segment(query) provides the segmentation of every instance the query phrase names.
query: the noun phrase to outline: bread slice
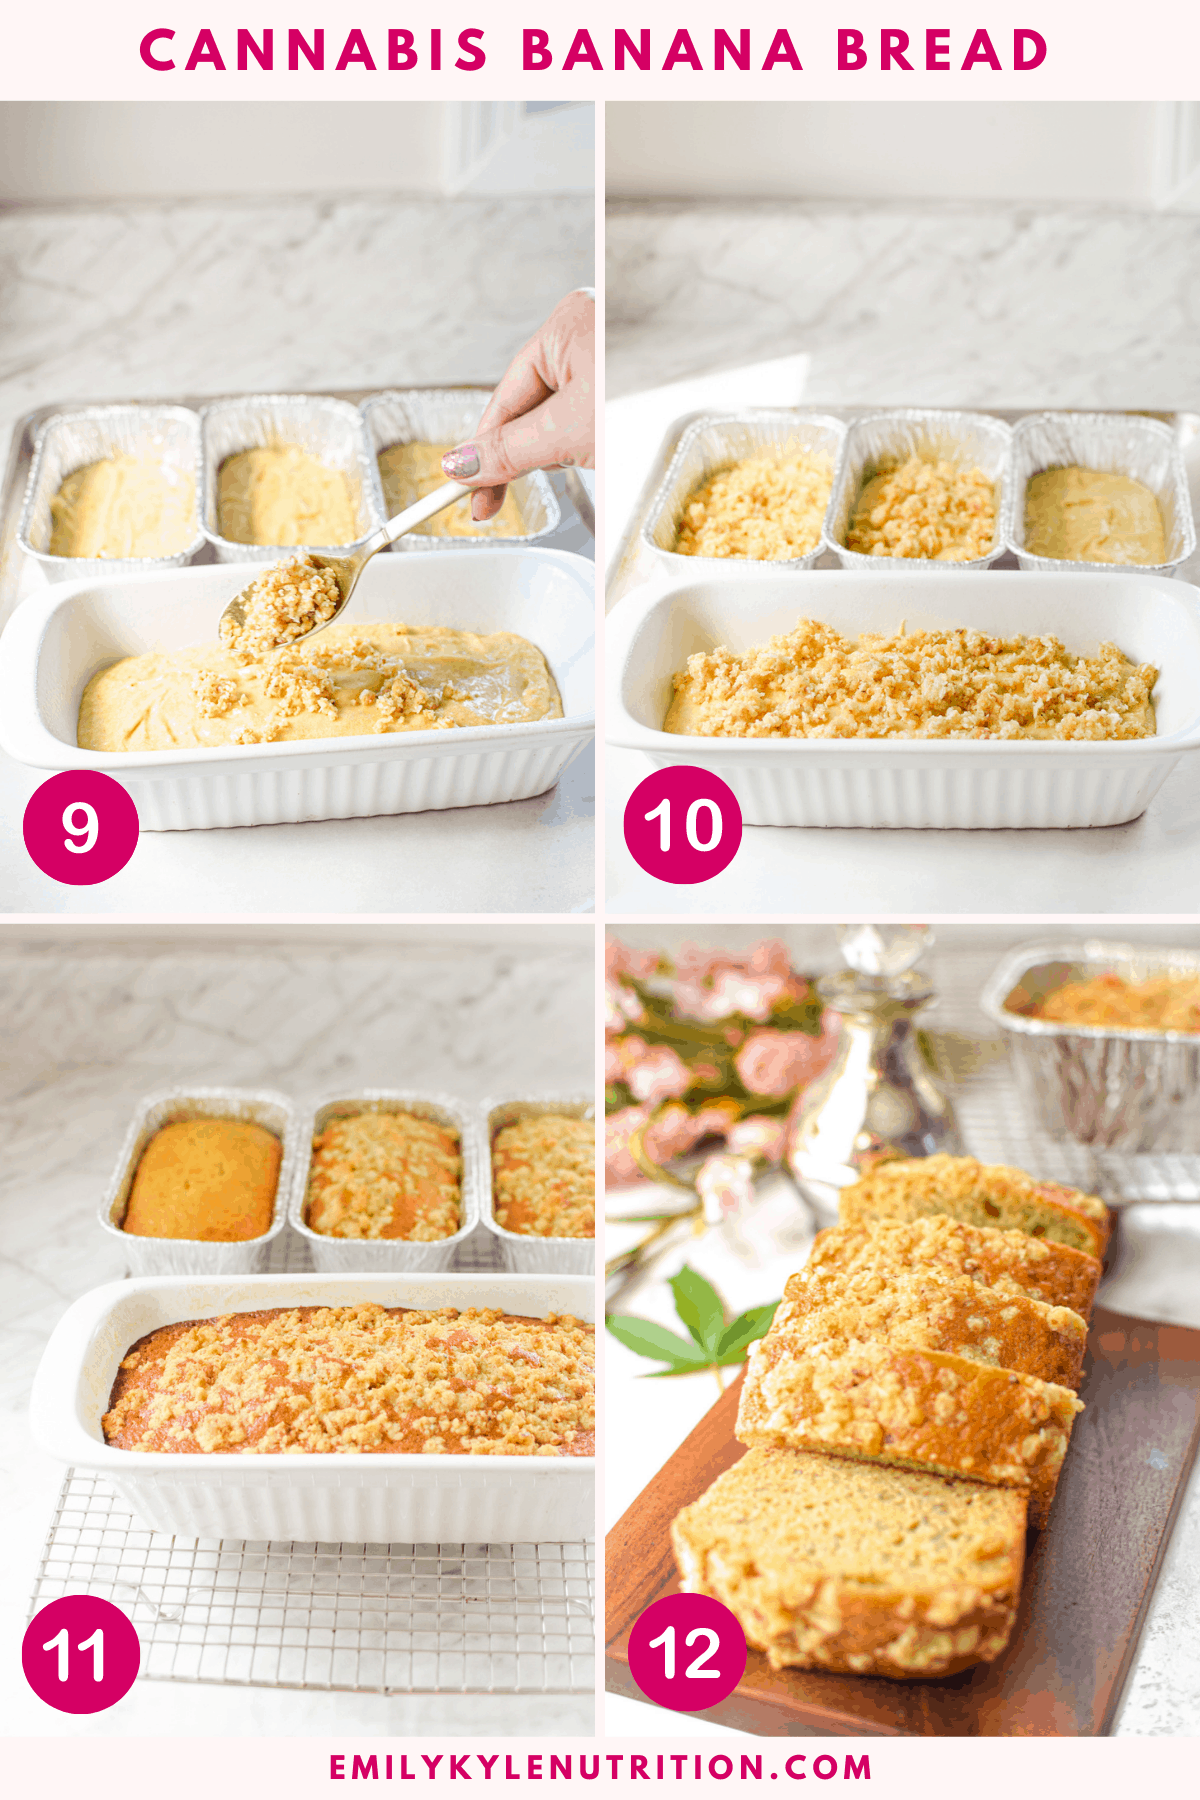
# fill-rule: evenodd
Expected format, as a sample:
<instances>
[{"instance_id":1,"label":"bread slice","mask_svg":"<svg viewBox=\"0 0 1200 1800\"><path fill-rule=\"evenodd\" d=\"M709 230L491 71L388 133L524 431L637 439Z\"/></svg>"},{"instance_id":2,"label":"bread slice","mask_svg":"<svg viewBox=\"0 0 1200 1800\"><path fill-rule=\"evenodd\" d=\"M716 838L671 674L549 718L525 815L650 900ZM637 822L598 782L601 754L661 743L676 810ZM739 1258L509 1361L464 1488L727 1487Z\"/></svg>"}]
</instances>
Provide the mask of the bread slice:
<instances>
[{"instance_id":1,"label":"bread slice","mask_svg":"<svg viewBox=\"0 0 1200 1800\"><path fill-rule=\"evenodd\" d=\"M978 1227L1014 1229L1102 1259L1110 1233L1109 1211L1101 1200L1069 1187L1037 1181L1020 1170L1002 1165L985 1165L970 1157L938 1154L926 1158L885 1162L840 1193L839 1220L844 1225L884 1220L905 1221L942 1213Z\"/></svg>"},{"instance_id":2,"label":"bread slice","mask_svg":"<svg viewBox=\"0 0 1200 1800\"><path fill-rule=\"evenodd\" d=\"M734 1611L750 1644L766 1653L773 1668L793 1666L907 1679L946 1675L997 1657L1009 1641L1018 1604L1025 1548L1026 1500L1021 1492L787 1450L754 1449L729 1470L672 1524L672 1541L685 1591L713 1596Z\"/></svg>"},{"instance_id":3,"label":"bread slice","mask_svg":"<svg viewBox=\"0 0 1200 1800\"><path fill-rule=\"evenodd\" d=\"M752 1349L739 1406L736 1436L749 1447L816 1451L843 1457L857 1457L1028 1491L1030 1523L1046 1522L1075 1416L1083 1407L1070 1389L959 1356L876 1343L807 1344L791 1336L766 1337Z\"/></svg>"},{"instance_id":4,"label":"bread slice","mask_svg":"<svg viewBox=\"0 0 1200 1800\"><path fill-rule=\"evenodd\" d=\"M943 1214L906 1223L886 1222L835 1227L818 1233L805 1271L836 1269L849 1272L866 1267L885 1272L900 1272L915 1268L964 1275L981 1285L1005 1293L1022 1293L1054 1305L1067 1306L1085 1319L1089 1318L1101 1272L1099 1260L1069 1247L1036 1239L1018 1231L972 1226Z\"/></svg>"},{"instance_id":5,"label":"bread slice","mask_svg":"<svg viewBox=\"0 0 1200 1800\"><path fill-rule=\"evenodd\" d=\"M1018 1294L1006 1294L984 1288L966 1276L916 1269L901 1271L864 1268L850 1273L822 1269L794 1275L788 1279L769 1337L793 1335L811 1343L836 1339L883 1342L908 1348L946 1352L1037 1377L1050 1383L1078 1388L1087 1329L1078 1313Z\"/></svg>"}]
</instances>

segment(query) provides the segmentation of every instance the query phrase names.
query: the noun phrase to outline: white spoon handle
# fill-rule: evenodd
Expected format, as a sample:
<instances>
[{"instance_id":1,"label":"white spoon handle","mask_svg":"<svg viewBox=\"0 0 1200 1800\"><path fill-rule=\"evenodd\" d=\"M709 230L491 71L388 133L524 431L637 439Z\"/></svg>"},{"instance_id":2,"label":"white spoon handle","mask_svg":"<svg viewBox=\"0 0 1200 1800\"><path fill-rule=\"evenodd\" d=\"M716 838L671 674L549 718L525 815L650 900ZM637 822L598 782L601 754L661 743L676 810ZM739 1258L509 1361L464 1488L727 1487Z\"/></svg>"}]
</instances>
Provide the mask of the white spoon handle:
<instances>
[{"instance_id":1,"label":"white spoon handle","mask_svg":"<svg viewBox=\"0 0 1200 1800\"><path fill-rule=\"evenodd\" d=\"M449 482L439 487L386 523L383 529L385 540L390 543L448 506L471 489L456 482Z\"/></svg>"}]
</instances>

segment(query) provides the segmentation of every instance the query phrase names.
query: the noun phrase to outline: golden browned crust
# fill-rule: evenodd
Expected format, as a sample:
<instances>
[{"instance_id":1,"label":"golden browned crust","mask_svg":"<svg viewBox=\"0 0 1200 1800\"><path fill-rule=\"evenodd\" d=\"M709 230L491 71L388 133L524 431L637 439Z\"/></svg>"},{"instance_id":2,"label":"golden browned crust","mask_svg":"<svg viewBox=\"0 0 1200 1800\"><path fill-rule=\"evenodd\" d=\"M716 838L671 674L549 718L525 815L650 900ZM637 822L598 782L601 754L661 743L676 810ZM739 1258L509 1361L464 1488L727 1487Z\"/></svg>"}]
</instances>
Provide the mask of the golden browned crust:
<instances>
[{"instance_id":1,"label":"golden browned crust","mask_svg":"<svg viewBox=\"0 0 1200 1800\"><path fill-rule=\"evenodd\" d=\"M121 1229L132 1235L210 1242L246 1241L263 1235L271 1226L282 1148L279 1139L266 1128L251 1122L215 1117L169 1122L150 1139L137 1166Z\"/></svg>"},{"instance_id":2,"label":"golden browned crust","mask_svg":"<svg viewBox=\"0 0 1200 1800\"><path fill-rule=\"evenodd\" d=\"M1027 1294L1050 1304L1068 1306L1086 1320L1090 1315L1101 1273L1100 1261L1079 1251L1016 1231L973 1226L944 1214L903 1222L883 1221L831 1228L818 1233L806 1269L870 1269L904 1271L916 1266L949 1274L963 1274L981 1285L1002 1292Z\"/></svg>"},{"instance_id":3,"label":"golden browned crust","mask_svg":"<svg viewBox=\"0 0 1200 1800\"><path fill-rule=\"evenodd\" d=\"M772 1667L794 1666L908 1679L948 1674L998 1656L1009 1641L1018 1603L1025 1547L1026 1499L1021 1492L785 1450L753 1449L673 1522L672 1540L685 1591L712 1595L734 1611L751 1645L766 1652Z\"/></svg>"},{"instance_id":4,"label":"golden browned crust","mask_svg":"<svg viewBox=\"0 0 1200 1800\"><path fill-rule=\"evenodd\" d=\"M861 1457L1029 1491L1031 1522L1045 1523L1079 1402L1070 1390L1009 1370L938 1352L918 1352L882 1343L807 1344L792 1337L768 1338L752 1349L737 1418L737 1438L751 1447L776 1447Z\"/></svg>"},{"instance_id":5,"label":"golden browned crust","mask_svg":"<svg viewBox=\"0 0 1200 1800\"><path fill-rule=\"evenodd\" d=\"M982 1287L965 1276L949 1276L919 1268L904 1272L865 1268L847 1274L834 1269L805 1271L789 1277L769 1337L791 1335L809 1342L883 1342L910 1349L926 1349L959 1355L1077 1389L1087 1330L1082 1317L1066 1307L1054 1307L1020 1294L1006 1294Z\"/></svg>"},{"instance_id":6,"label":"golden browned crust","mask_svg":"<svg viewBox=\"0 0 1200 1800\"><path fill-rule=\"evenodd\" d=\"M500 1227L521 1234L580 1239L595 1237L595 1126L592 1121L556 1114L533 1115L502 1128L495 1136L492 1153L495 1218Z\"/></svg>"},{"instance_id":7,"label":"golden browned crust","mask_svg":"<svg viewBox=\"0 0 1200 1800\"><path fill-rule=\"evenodd\" d=\"M1018 1169L1002 1165L984 1165L972 1157L938 1154L926 1158L885 1162L840 1192L839 1222L850 1225L884 1220L904 1221L943 1213L978 1227L1020 1230L1033 1237L1059 1243L1102 1259L1110 1231L1109 1210L1098 1198L1059 1184L1038 1181Z\"/></svg>"},{"instance_id":8,"label":"golden browned crust","mask_svg":"<svg viewBox=\"0 0 1200 1800\"><path fill-rule=\"evenodd\" d=\"M121 1363L103 1425L106 1442L126 1451L259 1454L283 1452L586 1456L594 1451L594 1331L568 1315L533 1320L488 1309L407 1310L366 1303L357 1306L280 1308L184 1322L161 1328L133 1344Z\"/></svg>"},{"instance_id":9,"label":"golden browned crust","mask_svg":"<svg viewBox=\"0 0 1200 1800\"><path fill-rule=\"evenodd\" d=\"M1200 976L1163 976L1132 983L1113 973L1103 973L1083 981L1066 983L1049 994L1041 1003L1028 1008L1027 1016L1060 1023L1132 1031L1200 1033Z\"/></svg>"},{"instance_id":10,"label":"golden browned crust","mask_svg":"<svg viewBox=\"0 0 1200 1800\"><path fill-rule=\"evenodd\" d=\"M433 1120L405 1112L370 1111L332 1120L314 1140L306 1205L306 1221L312 1231L341 1238L434 1241L453 1235L461 1228L460 1181L462 1162L457 1134Z\"/></svg>"}]
</instances>

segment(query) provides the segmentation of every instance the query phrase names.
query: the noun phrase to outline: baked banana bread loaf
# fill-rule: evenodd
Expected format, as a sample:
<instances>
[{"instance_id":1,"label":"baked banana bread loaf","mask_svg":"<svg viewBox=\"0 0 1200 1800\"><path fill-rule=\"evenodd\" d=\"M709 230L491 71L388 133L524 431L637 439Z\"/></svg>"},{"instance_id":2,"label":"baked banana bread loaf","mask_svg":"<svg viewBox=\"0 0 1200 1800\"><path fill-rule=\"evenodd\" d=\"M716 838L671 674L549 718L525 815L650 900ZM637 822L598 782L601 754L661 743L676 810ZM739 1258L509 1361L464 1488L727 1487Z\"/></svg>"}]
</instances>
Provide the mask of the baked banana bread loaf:
<instances>
[{"instance_id":1,"label":"baked banana bread loaf","mask_svg":"<svg viewBox=\"0 0 1200 1800\"><path fill-rule=\"evenodd\" d=\"M1025 1553L1026 1499L1019 1491L794 1451L754 1448L673 1521L671 1536L684 1591L714 1596L735 1613L751 1646L765 1651L773 1668L793 1666L907 1679L952 1674L975 1663L993 1660L1008 1642L1016 1615Z\"/></svg>"},{"instance_id":2,"label":"baked banana bread loaf","mask_svg":"<svg viewBox=\"0 0 1200 1800\"><path fill-rule=\"evenodd\" d=\"M911 1349L925 1349L963 1356L1071 1388L1078 1387L1087 1329L1078 1313L1018 1294L1006 1294L982 1287L965 1276L951 1276L917 1267L903 1272L864 1268L850 1273L818 1270L790 1276L767 1337L793 1336L813 1344L837 1340L882 1342Z\"/></svg>"},{"instance_id":3,"label":"baked banana bread loaf","mask_svg":"<svg viewBox=\"0 0 1200 1800\"><path fill-rule=\"evenodd\" d=\"M314 1139L305 1211L306 1224L315 1232L341 1238L434 1241L454 1235L461 1226L460 1184L462 1165L458 1133L432 1119L404 1111L369 1110L332 1120Z\"/></svg>"},{"instance_id":4,"label":"baked banana bread loaf","mask_svg":"<svg viewBox=\"0 0 1200 1800\"><path fill-rule=\"evenodd\" d=\"M1070 1389L963 1357L878 1343L808 1344L787 1335L753 1345L739 1406L736 1436L749 1447L818 1451L842 1457L852 1456L1028 1491L1030 1523L1046 1522L1079 1401Z\"/></svg>"},{"instance_id":5,"label":"baked banana bread loaf","mask_svg":"<svg viewBox=\"0 0 1200 1800\"><path fill-rule=\"evenodd\" d=\"M284 1452L579 1456L594 1452L594 1330L568 1315L533 1318L474 1308L421 1311L365 1303L355 1306L278 1308L181 1322L160 1328L134 1343L122 1361L103 1422L105 1442L130 1451L253 1454Z\"/></svg>"},{"instance_id":6,"label":"baked banana bread loaf","mask_svg":"<svg viewBox=\"0 0 1200 1800\"><path fill-rule=\"evenodd\" d=\"M982 1286L1006 1293L1022 1293L1051 1304L1069 1307L1086 1320L1090 1315L1102 1270L1099 1261L1085 1253L1012 1230L971 1226L943 1214L906 1223L882 1222L834 1227L818 1233L805 1271L870 1269L902 1273L914 1268L966 1276Z\"/></svg>"},{"instance_id":7,"label":"baked banana bread loaf","mask_svg":"<svg viewBox=\"0 0 1200 1800\"><path fill-rule=\"evenodd\" d=\"M840 1192L839 1222L847 1225L885 1220L904 1221L943 1213L974 1226L1018 1230L1036 1238L1055 1242L1102 1259L1110 1233L1109 1209L1097 1198L1058 1184L1037 1181L1020 1170L1002 1165L985 1165L970 1157L938 1154L926 1158L885 1162Z\"/></svg>"},{"instance_id":8,"label":"baked banana bread loaf","mask_svg":"<svg viewBox=\"0 0 1200 1800\"><path fill-rule=\"evenodd\" d=\"M271 1226L282 1151L280 1140L269 1130L253 1122L219 1118L198 1118L167 1123L149 1140L136 1169L121 1228L131 1235L210 1242L239 1242L263 1236Z\"/></svg>"},{"instance_id":9,"label":"baked banana bread loaf","mask_svg":"<svg viewBox=\"0 0 1200 1800\"><path fill-rule=\"evenodd\" d=\"M590 1120L549 1113L526 1117L498 1130L492 1148L494 1212L498 1225L519 1234L580 1239L595 1237L595 1123Z\"/></svg>"}]
</instances>

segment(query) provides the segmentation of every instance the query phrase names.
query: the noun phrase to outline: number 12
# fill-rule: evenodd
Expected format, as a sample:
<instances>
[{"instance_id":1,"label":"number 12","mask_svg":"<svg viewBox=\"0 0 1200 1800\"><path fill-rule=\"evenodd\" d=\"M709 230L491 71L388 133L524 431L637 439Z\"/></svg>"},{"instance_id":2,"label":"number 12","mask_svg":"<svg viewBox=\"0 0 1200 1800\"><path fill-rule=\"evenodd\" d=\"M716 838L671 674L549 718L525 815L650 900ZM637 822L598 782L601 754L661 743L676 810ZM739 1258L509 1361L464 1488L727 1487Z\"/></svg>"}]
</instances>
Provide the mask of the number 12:
<instances>
[{"instance_id":1,"label":"number 12","mask_svg":"<svg viewBox=\"0 0 1200 1800\"><path fill-rule=\"evenodd\" d=\"M709 1628L695 1628L685 1637L685 1647L689 1648L702 1639L707 1640L707 1648L691 1662L684 1672L685 1678L704 1679L720 1679L720 1670L703 1667L719 1647L719 1635ZM676 1672L675 1626L668 1626L659 1637L650 1641L648 1648L664 1647L665 1676L668 1681L674 1680Z\"/></svg>"}]
</instances>

